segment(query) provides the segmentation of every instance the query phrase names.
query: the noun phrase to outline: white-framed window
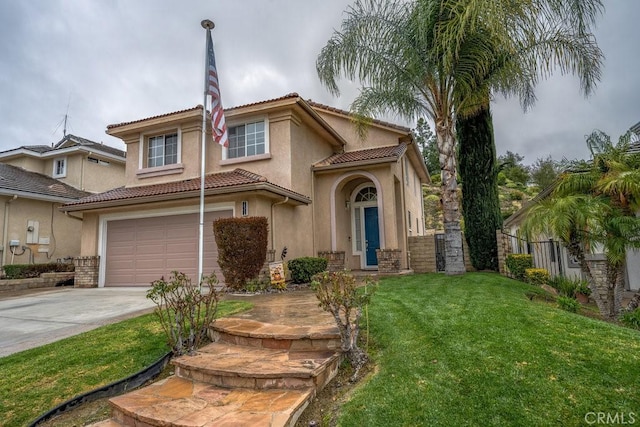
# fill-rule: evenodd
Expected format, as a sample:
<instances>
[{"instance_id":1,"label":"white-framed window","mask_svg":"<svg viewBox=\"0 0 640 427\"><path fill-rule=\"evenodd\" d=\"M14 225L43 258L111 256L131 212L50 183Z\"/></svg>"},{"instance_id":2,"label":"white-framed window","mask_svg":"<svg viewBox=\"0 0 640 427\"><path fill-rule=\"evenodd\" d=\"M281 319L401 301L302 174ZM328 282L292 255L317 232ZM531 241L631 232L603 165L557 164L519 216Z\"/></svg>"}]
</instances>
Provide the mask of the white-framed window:
<instances>
[{"instance_id":1,"label":"white-framed window","mask_svg":"<svg viewBox=\"0 0 640 427\"><path fill-rule=\"evenodd\" d=\"M53 172L52 176L55 178L59 178L66 177L67 167L67 162L66 157L62 158L55 158L53 161Z\"/></svg>"},{"instance_id":2,"label":"white-framed window","mask_svg":"<svg viewBox=\"0 0 640 427\"><path fill-rule=\"evenodd\" d=\"M146 167L150 168L155 167L159 167L178 163L178 149L179 145L178 140L178 132L158 135L148 137L147 142Z\"/></svg>"},{"instance_id":3,"label":"white-framed window","mask_svg":"<svg viewBox=\"0 0 640 427\"><path fill-rule=\"evenodd\" d=\"M247 201L242 201L241 206L241 211L242 217L247 217L249 214L249 202Z\"/></svg>"},{"instance_id":4,"label":"white-framed window","mask_svg":"<svg viewBox=\"0 0 640 427\"><path fill-rule=\"evenodd\" d=\"M409 235L412 235L412 218L411 211L408 211L408 221Z\"/></svg>"},{"instance_id":5,"label":"white-framed window","mask_svg":"<svg viewBox=\"0 0 640 427\"><path fill-rule=\"evenodd\" d=\"M268 122L264 119L250 121L236 125L232 125L228 127L229 146L226 150L226 159L234 159L261 155L269 153L268 128Z\"/></svg>"}]
</instances>

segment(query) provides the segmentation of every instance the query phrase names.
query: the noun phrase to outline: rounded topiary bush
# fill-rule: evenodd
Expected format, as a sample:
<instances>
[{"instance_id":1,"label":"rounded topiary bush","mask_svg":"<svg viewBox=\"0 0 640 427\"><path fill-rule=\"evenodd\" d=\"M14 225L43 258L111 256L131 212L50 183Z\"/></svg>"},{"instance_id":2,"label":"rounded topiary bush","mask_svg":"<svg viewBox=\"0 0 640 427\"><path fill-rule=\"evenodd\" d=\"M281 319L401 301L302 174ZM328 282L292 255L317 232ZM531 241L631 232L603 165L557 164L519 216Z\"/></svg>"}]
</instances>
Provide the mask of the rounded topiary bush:
<instances>
[{"instance_id":1,"label":"rounded topiary bush","mask_svg":"<svg viewBox=\"0 0 640 427\"><path fill-rule=\"evenodd\" d=\"M313 276L318 273L326 271L328 263L327 259L316 257L304 257L291 260L288 263L288 268L290 272L292 281L297 284L304 283L310 283Z\"/></svg>"}]
</instances>

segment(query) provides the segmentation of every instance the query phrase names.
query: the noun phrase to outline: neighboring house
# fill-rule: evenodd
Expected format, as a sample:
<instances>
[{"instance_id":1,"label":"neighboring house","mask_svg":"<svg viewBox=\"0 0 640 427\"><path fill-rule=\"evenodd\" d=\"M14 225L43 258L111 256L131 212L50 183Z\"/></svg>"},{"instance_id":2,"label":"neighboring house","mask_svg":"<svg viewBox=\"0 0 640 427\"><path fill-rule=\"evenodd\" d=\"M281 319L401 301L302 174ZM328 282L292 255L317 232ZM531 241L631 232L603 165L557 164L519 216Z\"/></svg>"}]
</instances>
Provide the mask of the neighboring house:
<instances>
[{"instance_id":1,"label":"neighboring house","mask_svg":"<svg viewBox=\"0 0 640 427\"><path fill-rule=\"evenodd\" d=\"M513 253L531 253L536 267L545 268L553 275L564 275L568 277L581 278L581 271L578 262L571 257L566 249L558 243L552 240L550 236L539 236L536 242L527 242L517 237L519 229L526 216L528 208L537 201L549 195L555 186L551 185L540 193L529 203L504 221L503 230L508 234L503 237L505 243ZM627 250L625 270L625 289L633 291L640 290L640 250ZM633 153L640 153L640 122L630 128L632 135L631 143L628 152ZM597 258L603 256L597 253L592 255Z\"/></svg>"},{"instance_id":2,"label":"neighboring house","mask_svg":"<svg viewBox=\"0 0 640 427\"><path fill-rule=\"evenodd\" d=\"M269 248L276 258L286 246L289 259L305 256L327 256L335 266L358 270L378 271L377 249L383 249L384 268L408 269L408 235L424 235L421 183L428 182L428 172L409 129L376 120L372 123L364 140L358 137L348 112L305 100L295 94L224 110L229 132L229 148L213 143L208 129L205 190L205 237L204 274L214 271L222 279L217 266L217 250L212 229L213 220L222 217L265 216L269 222ZM202 106L193 108L139 120L107 126L107 133L123 140L127 147L126 183L124 187L91 196L66 204L61 210L82 216L82 257L95 257L97 286L144 286L176 269L196 278L199 220Z\"/></svg>"},{"instance_id":3,"label":"neighboring house","mask_svg":"<svg viewBox=\"0 0 640 427\"><path fill-rule=\"evenodd\" d=\"M68 202L124 184L125 151L67 134L60 142L51 146L43 145L25 146L0 152L0 198L4 203L0 212L2 223L1 263L41 263L72 259L80 254L80 240L81 218L75 218L59 211L59 207Z\"/></svg>"},{"instance_id":4,"label":"neighboring house","mask_svg":"<svg viewBox=\"0 0 640 427\"><path fill-rule=\"evenodd\" d=\"M43 145L23 146L6 151L0 152L0 162L23 168L28 171L44 174L81 190L93 193L102 192L124 185L125 181L124 175L126 159L126 152L113 147L69 134L56 144L52 146Z\"/></svg>"},{"instance_id":5,"label":"neighboring house","mask_svg":"<svg viewBox=\"0 0 640 427\"><path fill-rule=\"evenodd\" d=\"M80 253L79 229L81 225L79 220L63 213L58 209L62 204L82 198L90 194L42 174L28 171L22 168L0 163L0 196L4 202L0 214L2 221L2 265L55 262L61 259L69 262Z\"/></svg>"}]
</instances>

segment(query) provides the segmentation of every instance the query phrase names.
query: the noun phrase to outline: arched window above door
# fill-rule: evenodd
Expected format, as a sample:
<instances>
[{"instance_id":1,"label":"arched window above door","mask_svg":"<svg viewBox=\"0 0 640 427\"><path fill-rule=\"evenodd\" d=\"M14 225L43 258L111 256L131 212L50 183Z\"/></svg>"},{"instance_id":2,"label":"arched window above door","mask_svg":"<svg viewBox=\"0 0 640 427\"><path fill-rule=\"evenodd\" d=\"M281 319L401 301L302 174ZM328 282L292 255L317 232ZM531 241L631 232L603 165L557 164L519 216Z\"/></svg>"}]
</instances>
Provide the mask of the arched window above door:
<instances>
[{"instance_id":1,"label":"arched window above door","mask_svg":"<svg viewBox=\"0 0 640 427\"><path fill-rule=\"evenodd\" d=\"M360 202L377 201L377 195L376 188L374 187L365 187L359 191L355 198L355 203Z\"/></svg>"}]
</instances>

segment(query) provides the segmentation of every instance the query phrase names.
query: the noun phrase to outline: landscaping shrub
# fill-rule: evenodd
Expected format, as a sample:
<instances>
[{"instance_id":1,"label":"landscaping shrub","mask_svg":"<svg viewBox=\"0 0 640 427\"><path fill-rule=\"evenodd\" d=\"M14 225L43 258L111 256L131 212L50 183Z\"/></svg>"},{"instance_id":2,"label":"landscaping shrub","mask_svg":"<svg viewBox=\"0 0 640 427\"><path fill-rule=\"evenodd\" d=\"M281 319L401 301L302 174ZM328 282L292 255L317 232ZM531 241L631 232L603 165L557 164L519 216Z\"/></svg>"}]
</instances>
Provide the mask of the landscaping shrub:
<instances>
[{"instance_id":1,"label":"landscaping shrub","mask_svg":"<svg viewBox=\"0 0 640 427\"><path fill-rule=\"evenodd\" d=\"M525 271L529 268L533 268L533 257L529 254L509 254L506 258L505 264L516 280L525 281Z\"/></svg>"},{"instance_id":2,"label":"landscaping shrub","mask_svg":"<svg viewBox=\"0 0 640 427\"><path fill-rule=\"evenodd\" d=\"M352 380L357 379L359 371L369 360L368 355L358 346L359 324L363 307L367 306L373 293L376 289L371 279L367 278L365 287L359 291L356 285L356 280L354 276L346 271L324 272L313 277L312 285L321 308L332 314L340 333L341 339L341 349L346 355L354 371Z\"/></svg>"},{"instance_id":3,"label":"landscaping shrub","mask_svg":"<svg viewBox=\"0 0 640 427\"><path fill-rule=\"evenodd\" d=\"M638 308L633 311L627 311L621 314L620 319L619 317L620 322L629 327L640 330L640 308Z\"/></svg>"},{"instance_id":4,"label":"landscaping shrub","mask_svg":"<svg viewBox=\"0 0 640 427\"><path fill-rule=\"evenodd\" d=\"M218 249L218 262L225 279L226 286L235 290L243 289L247 281L257 277L265 262L267 250L268 222L266 217L247 217L243 218L221 218L213 222L214 233Z\"/></svg>"},{"instance_id":5,"label":"landscaping shrub","mask_svg":"<svg viewBox=\"0 0 640 427\"><path fill-rule=\"evenodd\" d=\"M549 272L545 269L541 268L529 268L525 270L525 276L526 282L532 285L541 286L549 282L550 276Z\"/></svg>"},{"instance_id":6,"label":"landscaping shrub","mask_svg":"<svg viewBox=\"0 0 640 427\"><path fill-rule=\"evenodd\" d=\"M575 279L569 278L562 276L557 276L549 280L548 284L557 290L558 290L559 294L571 298L575 298L576 293L581 293L586 295L590 295L591 291L589 287L587 282L579 279Z\"/></svg>"},{"instance_id":7,"label":"landscaping shrub","mask_svg":"<svg viewBox=\"0 0 640 427\"><path fill-rule=\"evenodd\" d=\"M559 296L557 300L557 302L558 306L562 309L573 313L577 313L580 307L580 303L576 300L570 297L564 296Z\"/></svg>"},{"instance_id":8,"label":"landscaping shrub","mask_svg":"<svg viewBox=\"0 0 640 427\"><path fill-rule=\"evenodd\" d=\"M207 285L210 290L206 293L202 293L202 286L195 286L184 273L173 271L168 282L164 277L151 283L152 287L145 295L157 305L155 312L168 338L168 342L176 356L187 354L193 355L207 335L207 330L214 320L218 303L218 296L214 287L218 282L214 274L204 277L200 285Z\"/></svg>"},{"instance_id":9,"label":"landscaping shrub","mask_svg":"<svg viewBox=\"0 0 640 427\"><path fill-rule=\"evenodd\" d=\"M292 281L297 284L304 283L310 283L313 276L326 270L328 263L327 259L316 257L303 257L299 258L293 259L288 262L288 268L290 272Z\"/></svg>"},{"instance_id":10,"label":"landscaping shrub","mask_svg":"<svg viewBox=\"0 0 640 427\"><path fill-rule=\"evenodd\" d=\"M3 266L4 274L4 279L15 279L34 278L39 277L42 273L57 272L72 272L76 269L73 263L47 263L45 264L12 264Z\"/></svg>"}]
</instances>

